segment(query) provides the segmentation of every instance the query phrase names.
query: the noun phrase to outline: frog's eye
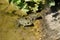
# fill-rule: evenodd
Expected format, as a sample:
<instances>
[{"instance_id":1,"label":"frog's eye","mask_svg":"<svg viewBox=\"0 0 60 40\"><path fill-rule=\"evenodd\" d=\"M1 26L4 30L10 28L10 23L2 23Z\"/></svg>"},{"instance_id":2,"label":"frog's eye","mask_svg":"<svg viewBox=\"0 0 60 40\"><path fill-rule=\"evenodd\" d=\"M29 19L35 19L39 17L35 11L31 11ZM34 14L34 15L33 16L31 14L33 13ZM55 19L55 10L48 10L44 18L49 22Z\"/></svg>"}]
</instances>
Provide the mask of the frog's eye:
<instances>
[{"instance_id":1,"label":"frog's eye","mask_svg":"<svg viewBox=\"0 0 60 40\"><path fill-rule=\"evenodd\" d=\"M37 17L36 20L41 19L42 19L41 15L40 17Z\"/></svg>"}]
</instances>

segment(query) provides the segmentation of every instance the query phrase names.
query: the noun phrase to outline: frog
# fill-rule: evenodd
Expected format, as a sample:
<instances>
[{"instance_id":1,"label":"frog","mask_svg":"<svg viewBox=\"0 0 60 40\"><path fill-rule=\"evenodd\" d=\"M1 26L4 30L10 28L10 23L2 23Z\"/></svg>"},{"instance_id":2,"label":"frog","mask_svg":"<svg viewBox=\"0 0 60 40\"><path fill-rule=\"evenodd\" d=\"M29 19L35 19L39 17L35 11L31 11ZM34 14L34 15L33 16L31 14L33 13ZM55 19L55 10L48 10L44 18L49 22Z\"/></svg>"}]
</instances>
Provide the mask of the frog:
<instances>
[{"instance_id":1,"label":"frog","mask_svg":"<svg viewBox=\"0 0 60 40\"><path fill-rule=\"evenodd\" d=\"M27 27L33 24L34 24L35 21L38 20L43 19L45 14L48 12L47 9L42 10L41 12L37 13L32 13L28 15L22 17L17 20L19 24L26 27L27 25ZM33 26L34 26L35 25L33 25Z\"/></svg>"}]
</instances>

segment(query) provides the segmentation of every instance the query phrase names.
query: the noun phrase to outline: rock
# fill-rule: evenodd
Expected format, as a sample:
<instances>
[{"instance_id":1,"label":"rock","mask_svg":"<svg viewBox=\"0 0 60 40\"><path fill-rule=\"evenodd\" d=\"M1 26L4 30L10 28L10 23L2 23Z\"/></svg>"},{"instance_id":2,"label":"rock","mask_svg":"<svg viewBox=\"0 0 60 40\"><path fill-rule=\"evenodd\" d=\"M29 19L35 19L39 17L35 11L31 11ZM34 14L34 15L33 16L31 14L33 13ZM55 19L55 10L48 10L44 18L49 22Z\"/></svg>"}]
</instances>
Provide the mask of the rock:
<instances>
[{"instance_id":1,"label":"rock","mask_svg":"<svg viewBox=\"0 0 60 40\"><path fill-rule=\"evenodd\" d=\"M47 34L47 39L44 40L60 40L59 38L60 38L60 19L59 19L60 18L60 13L56 12L53 13L51 12L51 13L45 16L45 19L46 19L46 23L48 23L46 24L47 25L47 28L44 29L47 31L46 33ZM47 29L47 28L49 28ZM47 30L48 30L48 31Z\"/></svg>"}]
</instances>

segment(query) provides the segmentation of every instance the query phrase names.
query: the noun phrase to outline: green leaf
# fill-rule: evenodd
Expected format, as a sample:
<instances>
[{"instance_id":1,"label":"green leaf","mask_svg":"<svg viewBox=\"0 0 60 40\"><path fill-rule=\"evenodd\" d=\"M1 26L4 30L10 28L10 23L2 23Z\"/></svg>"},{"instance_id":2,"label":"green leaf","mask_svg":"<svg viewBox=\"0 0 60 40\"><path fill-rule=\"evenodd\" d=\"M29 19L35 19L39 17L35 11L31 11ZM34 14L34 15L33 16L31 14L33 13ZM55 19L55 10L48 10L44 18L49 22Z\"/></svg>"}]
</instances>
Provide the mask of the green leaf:
<instances>
[{"instance_id":1,"label":"green leaf","mask_svg":"<svg viewBox=\"0 0 60 40\"><path fill-rule=\"evenodd\" d=\"M52 3L55 5L54 2L56 1L52 0L46 0L46 4L49 6L53 6Z\"/></svg>"},{"instance_id":2,"label":"green leaf","mask_svg":"<svg viewBox=\"0 0 60 40\"><path fill-rule=\"evenodd\" d=\"M26 0L21 0L22 3L26 2L24 1Z\"/></svg>"},{"instance_id":3,"label":"green leaf","mask_svg":"<svg viewBox=\"0 0 60 40\"><path fill-rule=\"evenodd\" d=\"M36 2L32 1L27 1L29 2L26 2L28 6L35 7Z\"/></svg>"},{"instance_id":4,"label":"green leaf","mask_svg":"<svg viewBox=\"0 0 60 40\"><path fill-rule=\"evenodd\" d=\"M13 3L17 2L19 0L13 0Z\"/></svg>"},{"instance_id":5,"label":"green leaf","mask_svg":"<svg viewBox=\"0 0 60 40\"><path fill-rule=\"evenodd\" d=\"M20 3L16 6L19 6L21 10L23 8L25 4L21 2L22 3Z\"/></svg>"},{"instance_id":6,"label":"green leaf","mask_svg":"<svg viewBox=\"0 0 60 40\"><path fill-rule=\"evenodd\" d=\"M52 2L48 5L51 7L51 6L55 6L55 2Z\"/></svg>"},{"instance_id":7,"label":"green leaf","mask_svg":"<svg viewBox=\"0 0 60 40\"><path fill-rule=\"evenodd\" d=\"M13 0L9 0L9 3L13 2L11 1Z\"/></svg>"}]
</instances>

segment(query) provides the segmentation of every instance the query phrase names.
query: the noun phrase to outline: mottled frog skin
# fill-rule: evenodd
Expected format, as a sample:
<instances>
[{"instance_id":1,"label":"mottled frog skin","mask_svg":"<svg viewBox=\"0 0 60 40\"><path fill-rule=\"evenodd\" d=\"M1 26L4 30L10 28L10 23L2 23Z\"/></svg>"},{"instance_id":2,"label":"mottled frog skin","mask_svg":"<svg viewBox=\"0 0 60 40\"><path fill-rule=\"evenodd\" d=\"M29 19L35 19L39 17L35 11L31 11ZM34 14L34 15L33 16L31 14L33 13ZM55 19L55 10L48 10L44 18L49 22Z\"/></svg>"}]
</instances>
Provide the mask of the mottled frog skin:
<instances>
[{"instance_id":1,"label":"mottled frog skin","mask_svg":"<svg viewBox=\"0 0 60 40\"><path fill-rule=\"evenodd\" d=\"M37 14L35 13L34 14L31 14L25 17L19 18L19 22L21 25L26 26L28 25L28 26L33 24L35 20L37 20L38 17L42 17L40 16L40 13L37 13ZM39 14L39 15L38 14ZM40 19L41 19L41 18Z\"/></svg>"}]
</instances>

